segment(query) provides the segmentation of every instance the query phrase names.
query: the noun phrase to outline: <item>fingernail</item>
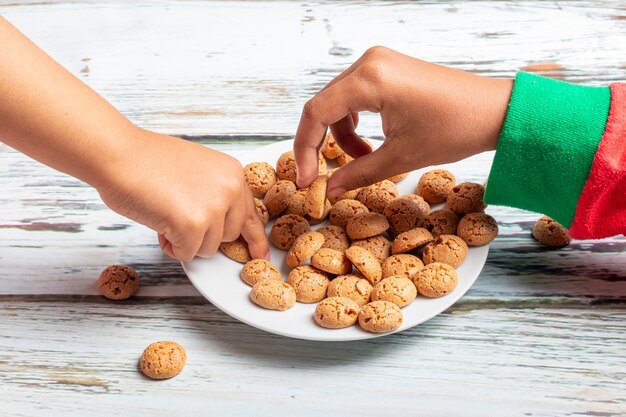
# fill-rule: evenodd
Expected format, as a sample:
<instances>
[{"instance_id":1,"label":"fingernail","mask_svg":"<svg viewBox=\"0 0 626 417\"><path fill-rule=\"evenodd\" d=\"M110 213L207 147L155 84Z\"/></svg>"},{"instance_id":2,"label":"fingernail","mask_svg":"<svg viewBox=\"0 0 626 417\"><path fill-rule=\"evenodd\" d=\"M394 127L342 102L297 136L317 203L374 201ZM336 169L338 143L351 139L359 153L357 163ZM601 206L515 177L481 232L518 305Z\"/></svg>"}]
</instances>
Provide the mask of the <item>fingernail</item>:
<instances>
[{"instance_id":1,"label":"fingernail","mask_svg":"<svg viewBox=\"0 0 626 417\"><path fill-rule=\"evenodd\" d=\"M327 192L328 197L333 198L337 197L347 191L346 189L340 186L339 186L329 189Z\"/></svg>"}]
</instances>

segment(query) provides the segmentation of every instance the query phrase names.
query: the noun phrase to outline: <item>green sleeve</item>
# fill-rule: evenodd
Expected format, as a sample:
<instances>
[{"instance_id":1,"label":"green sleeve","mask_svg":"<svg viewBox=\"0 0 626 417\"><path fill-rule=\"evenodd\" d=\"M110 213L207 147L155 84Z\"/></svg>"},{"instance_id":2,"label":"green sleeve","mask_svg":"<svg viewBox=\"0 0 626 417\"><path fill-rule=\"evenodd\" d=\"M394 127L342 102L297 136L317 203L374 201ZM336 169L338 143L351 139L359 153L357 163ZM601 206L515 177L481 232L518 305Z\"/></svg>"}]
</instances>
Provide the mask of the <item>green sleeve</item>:
<instances>
[{"instance_id":1,"label":"green sleeve","mask_svg":"<svg viewBox=\"0 0 626 417\"><path fill-rule=\"evenodd\" d=\"M576 85L522 72L517 75L487 185L485 195L485 202L490 204L511 206L536 212L550 216L568 228L573 219L578 199L590 172L593 159L604 131L610 106L610 91L608 87L593 87Z\"/></svg>"}]
</instances>

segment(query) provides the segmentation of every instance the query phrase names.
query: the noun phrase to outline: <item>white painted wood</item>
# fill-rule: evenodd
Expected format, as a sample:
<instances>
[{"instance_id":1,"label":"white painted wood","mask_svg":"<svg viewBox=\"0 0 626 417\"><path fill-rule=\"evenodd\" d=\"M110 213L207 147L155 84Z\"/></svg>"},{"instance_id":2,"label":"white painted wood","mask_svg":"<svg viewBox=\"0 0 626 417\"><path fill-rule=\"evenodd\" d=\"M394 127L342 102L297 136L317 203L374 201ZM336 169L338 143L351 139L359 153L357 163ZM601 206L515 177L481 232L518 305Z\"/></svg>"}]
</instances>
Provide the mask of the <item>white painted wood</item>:
<instances>
[{"instance_id":1,"label":"white painted wood","mask_svg":"<svg viewBox=\"0 0 626 417\"><path fill-rule=\"evenodd\" d=\"M488 208L500 223L501 234L493 244L484 272L469 293L448 312L405 333L364 343L322 344L279 338L233 321L201 298L184 276L178 264L161 255L152 232L109 211L94 190L0 145L0 416L138 415L175 416L339 415L518 416L626 415L626 342L626 239L618 237L598 242L575 242L563 250L545 250L529 237L535 214L499 207ZM597 85L626 79L626 10L622 1L294 2L173 1L107 2L56 1L0 2L0 12L58 60L143 127L168 133L189 135L194 140L237 155L262 143L293 136L303 102L372 45L383 44L425 59L489 75L508 76L529 65L552 76ZM144 346L160 338L178 340L188 351L189 361L184 373L171 381L153 382L140 377L134 366ZM142 290L132 302L112 303L98 297L94 283L101 268L116 262L134 265L142 275ZM486 178L492 155L475 156L461 176L477 182ZM376 116L364 116L359 130L366 136L381 135Z\"/></svg>"}]
</instances>

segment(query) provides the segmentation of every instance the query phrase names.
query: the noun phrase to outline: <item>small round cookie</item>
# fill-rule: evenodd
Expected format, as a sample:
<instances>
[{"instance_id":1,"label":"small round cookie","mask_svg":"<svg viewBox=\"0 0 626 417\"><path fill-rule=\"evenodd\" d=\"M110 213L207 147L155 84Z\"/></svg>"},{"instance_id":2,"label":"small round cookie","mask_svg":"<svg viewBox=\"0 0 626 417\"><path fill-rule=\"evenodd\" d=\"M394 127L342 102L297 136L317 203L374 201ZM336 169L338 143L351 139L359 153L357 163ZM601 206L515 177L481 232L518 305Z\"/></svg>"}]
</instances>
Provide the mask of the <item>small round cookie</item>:
<instances>
[{"instance_id":1,"label":"small round cookie","mask_svg":"<svg viewBox=\"0 0 626 417\"><path fill-rule=\"evenodd\" d=\"M397 255L393 255L386 259L382 266L382 277L385 279L391 276L403 276L410 278L418 271L424 267L423 262L416 256L409 254L399 254Z\"/></svg>"},{"instance_id":2,"label":"small round cookie","mask_svg":"<svg viewBox=\"0 0 626 417\"><path fill-rule=\"evenodd\" d=\"M297 176L295 156L293 151L287 151L281 154L276 164L276 170L275 170L277 177L281 180L286 180L290 181L295 184Z\"/></svg>"},{"instance_id":3,"label":"small round cookie","mask_svg":"<svg viewBox=\"0 0 626 417\"><path fill-rule=\"evenodd\" d=\"M224 255L233 260L244 264L251 260L252 260L248 247L247 243L241 235L236 240L229 242L223 242L219 245L219 249Z\"/></svg>"},{"instance_id":4,"label":"small round cookie","mask_svg":"<svg viewBox=\"0 0 626 417\"><path fill-rule=\"evenodd\" d=\"M289 267L294 268L305 263L307 261L321 248L325 241L324 235L318 232L312 231L299 235L294 241L286 256L286 262Z\"/></svg>"},{"instance_id":5,"label":"small round cookie","mask_svg":"<svg viewBox=\"0 0 626 417\"><path fill-rule=\"evenodd\" d=\"M352 246L346 250L345 254L352 263L363 275L370 283L375 284L381 280L382 276L382 270L379 262L374 255L364 248L357 246Z\"/></svg>"},{"instance_id":6,"label":"small round cookie","mask_svg":"<svg viewBox=\"0 0 626 417\"><path fill-rule=\"evenodd\" d=\"M347 191L335 197L328 197L331 204L334 204L342 200L355 200L357 197L361 189L359 187L358 189Z\"/></svg>"},{"instance_id":7,"label":"small round cookie","mask_svg":"<svg viewBox=\"0 0 626 417\"><path fill-rule=\"evenodd\" d=\"M343 328L351 326L357 322L359 311L359 305L354 301L348 298L342 297L330 297L320 302L316 307L314 314L314 319L317 324L324 328L335 329Z\"/></svg>"},{"instance_id":8,"label":"small round cookie","mask_svg":"<svg viewBox=\"0 0 626 417\"><path fill-rule=\"evenodd\" d=\"M140 285L140 281L138 273L130 266L122 265L112 265L107 267L101 272L97 281L97 285L100 292L105 298L112 300L124 300L129 298L135 294L138 290Z\"/></svg>"},{"instance_id":9,"label":"small round cookie","mask_svg":"<svg viewBox=\"0 0 626 417\"><path fill-rule=\"evenodd\" d=\"M287 202L287 206L283 212L283 215L288 214L295 214L304 217L306 216L305 205L305 201L308 188L297 190L291 197L291 199Z\"/></svg>"},{"instance_id":10,"label":"small round cookie","mask_svg":"<svg viewBox=\"0 0 626 417\"><path fill-rule=\"evenodd\" d=\"M344 153L340 155L336 158L336 162L337 162L339 166L343 166L350 162L354 160L354 158L348 154L344 152Z\"/></svg>"},{"instance_id":11,"label":"small round cookie","mask_svg":"<svg viewBox=\"0 0 626 417\"><path fill-rule=\"evenodd\" d=\"M398 174L393 176L387 179L390 181L397 183L403 180L407 177L409 173L401 173L403 174Z\"/></svg>"},{"instance_id":12,"label":"small round cookie","mask_svg":"<svg viewBox=\"0 0 626 417\"><path fill-rule=\"evenodd\" d=\"M264 225L267 225L269 221L269 213L267 208L261 200L257 198L254 198L255 206L258 215Z\"/></svg>"},{"instance_id":13,"label":"small round cookie","mask_svg":"<svg viewBox=\"0 0 626 417\"><path fill-rule=\"evenodd\" d=\"M490 215L483 213L471 213L466 215L461 219L457 228L457 235L463 239L469 246L482 246L487 244L496 238L499 229L496 220Z\"/></svg>"},{"instance_id":14,"label":"small round cookie","mask_svg":"<svg viewBox=\"0 0 626 417\"><path fill-rule=\"evenodd\" d=\"M329 159L335 159L341 155L346 153L339 145L334 138L330 131L326 136L322 146L321 151L324 156Z\"/></svg>"},{"instance_id":15,"label":"small round cookie","mask_svg":"<svg viewBox=\"0 0 626 417\"><path fill-rule=\"evenodd\" d=\"M457 286L458 278L456 271L453 267L444 263L436 262L427 265L416 273L412 278L418 292L425 297L434 298L440 297L450 293Z\"/></svg>"},{"instance_id":16,"label":"small round cookie","mask_svg":"<svg viewBox=\"0 0 626 417\"><path fill-rule=\"evenodd\" d=\"M328 286L327 295L329 297L345 297L353 300L360 306L367 304L370 300L371 293L373 288L368 280L359 275L353 274L348 274L339 276L332 280Z\"/></svg>"},{"instance_id":17,"label":"small round cookie","mask_svg":"<svg viewBox=\"0 0 626 417\"><path fill-rule=\"evenodd\" d=\"M458 216L452 211L448 209L442 209L431 212L428 216L427 221L427 227L431 232L434 237L445 234L450 235L455 234L458 226L459 220Z\"/></svg>"},{"instance_id":18,"label":"small round cookie","mask_svg":"<svg viewBox=\"0 0 626 417\"><path fill-rule=\"evenodd\" d=\"M403 321L403 315L400 309L396 304L386 301L379 300L381 301L374 301L362 307L362 308L358 316L358 321L361 328L366 331L376 333L384 333L393 331L400 327Z\"/></svg>"},{"instance_id":19,"label":"small round cookie","mask_svg":"<svg viewBox=\"0 0 626 417\"><path fill-rule=\"evenodd\" d=\"M485 190L482 184L475 183L462 183L452 188L447 197L447 204L449 209L460 216L470 213L481 212L487 207L483 200Z\"/></svg>"},{"instance_id":20,"label":"small round cookie","mask_svg":"<svg viewBox=\"0 0 626 417\"><path fill-rule=\"evenodd\" d=\"M389 301L401 308L413 302L417 295L417 291L413 282L407 277L400 275L396 275L384 279L377 284L376 285L373 290L371 296L372 301Z\"/></svg>"},{"instance_id":21,"label":"small round cookie","mask_svg":"<svg viewBox=\"0 0 626 417\"><path fill-rule=\"evenodd\" d=\"M264 308L274 310L283 311L293 307L296 301L296 294L294 289L288 284L280 280L261 280L252 287L250 294L250 299L256 304Z\"/></svg>"},{"instance_id":22,"label":"small round cookie","mask_svg":"<svg viewBox=\"0 0 626 417\"><path fill-rule=\"evenodd\" d=\"M323 243L322 248L328 248L337 250L343 253L350 245L347 235L344 229L338 226L332 225L327 225L316 230L324 236L325 240L324 245Z\"/></svg>"},{"instance_id":23,"label":"small round cookie","mask_svg":"<svg viewBox=\"0 0 626 417\"><path fill-rule=\"evenodd\" d=\"M379 236L375 236L363 239L359 239L352 242L352 246L358 246L363 248L367 250L374 255L381 265L391 254L391 243L388 239L381 235L377 235Z\"/></svg>"},{"instance_id":24,"label":"small round cookie","mask_svg":"<svg viewBox=\"0 0 626 417\"><path fill-rule=\"evenodd\" d=\"M399 195L397 187L394 183L388 180L384 180L363 188L359 193L357 198L362 203L371 211L373 212L382 214L386 206Z\"/></svg>"},{"instance_id":25,"label":"small round cookie","mask_svg":"<svg viewBox=\"0 0 626 417\"><path fill-rule=\"evenodd\" d=\"M276 183L277 179L276 173L273 167L269 164L265 162L256 162L245 165L244 169L244 176L246 181L254 196L260 198L264 197L268 190Z\"/></svg>"},{"instance_id":26,"label":"small round cookie","mask_svg":"<svg viewBox=\"0 0 626 417\"><path fill-rule=\"evenodd\" d=\"M185 366L186 360L186 352L184 348L176 342L170 341L158 341L149 345L143 352L139 361L139 367L142 373L149 378L158 380L171 378L179 374Z\"/></svg>"},{"instance_id":27,"label":"small round cookie","mask_svg":"<svg viewBox=\"0 0 626 417\"><path fill-rule=\"evenodd\" d=\"M350 273L352 270L352 264L348 258L344 253L334 249L326 248L321 248L313 255L310 261L312 265L321 270L336 275L344 275Z\"/></svg>"},{"instance_id":28,"label":"small round cookie","mask_svg":"<svg viewBox=\"0 0 626 417\"><path fill-rule=\"evenodd\" d=\"M328 175L322 175L317 177L309 187L305 195L304 206L305 211L312 219L321 219L324 215L327 202L326 193L327 191Z\"/></svg>"},{"instance_id":29,"label":"small round cookie","mask_svg":"<svg viewBox=\"0 0 626 417\"><path fill-rule=\"evenodd\" d=\"M289 274L286 281L294 290L296 294L296 301L304 303L312 303L321 301L326 297L327 289L330 282L326 273L314 267L306 265L307 266L299 266L293 269Z\"/></svg>"},{"instance_id":30,"label":"small round cookie","mask_svg":"<svg viewBox=\"0 0 626 417\"><path fill-rule=\"evenodd\" d=\"M416 228L399 234L394 240L392 244L392 253L396 254L408 252L414 249L427 244L433 240L432 234L426 228Z\"/></svg>"},{"instance_id":31,"label":"small round cookie","mask_svg":"<svg viewBox=\"0 0 626 417\"><path fill-rule=\"evenodd\" d=\"M365 212L367 213L362 213L355 216L349 220L346 226L346 232L349 238L354 240L359 239L363 239L381 234L385 232L389 228L389 224L385 216L381 214L373 212Z\"/></svg>"},{"instance_id":32,"label":"small round cookie","mask_svg":"<svg viewBox=\"0 0 626 417\"><path fill-rule=\"evenodd\" d=\"M278 269L268 261L264 259L255 259L246 263L240 272L240 277L247 285L254 286L258 281L271 279L276 280L281 280L281 275Z\"/></svg>"},{"instance_id":33,"label":"small round cookie","mask_svg":"<svg viewBox=\"0 0 626 417\"><path fill-rule=\"evenodd\" d=\"M276 217L286 209L293 196L296 192L296 187L293 182L286 180L278 180L267 192L264 199L264 203L267 208L270 218Z\"/></svg>"},{"instance_id":34,"label":"small round cookie","mask_svg":"<svg viewBox=\"0 0 626 417\"><path fill-rule=\"evenodd\" d=\"M345 229L346 226L349 220L359 214L370 212L361 202L354 200L347 199L345 200L341 200L334 204L330 210L329 217L330 223Z\"/></svg>"},{"instance_id":35,"label":"small round cookie","mask_svg":"<svg viewBox=\"0 0 626 417\"><path fill-rule=\"evenodd\" d=\"M466 257L468 252L468 247L464 240L457 236L453 235L441 235L432 242L425 246L423 253L423 262L426 264L430 264L436 262L442 262L456 268L462 264Z\"/></svg>"},{"instance_id":36,"label":"small round cookie","mask_svg":"<svg viewBox=\"0 0 626 417\"><path fill-rule=\"evenodd\" d=\"M568 229L563 226L548 216L542 216L535 224L532 230L532 236L539 242L545 245L555 247L562 247L568 245L571 241Z\"/></svg>"},{"instance_id":37,"label":"small round cookie","mask_svg":"<svg viewBox=\"0 0 626 417\"><path fill-rule=\"evenodd\" d=\"M423 204L418 203L415 198L400 197L391 201L385 208L383 212L388 221L390 226L389 231L392 236L408 231L417 227L425 227L427 223L427 219L430 208L426 202L420 196L416 196Z\"/></svg>"},{"instance_id":38,"label":"small round cookie","mask_svg":"<svg viewBox=\"0 0 626 417\"><path fill-rule=\"evenodd\" d=\"M443 169L436 169L427 172L422 175L419 181L416 189L416 193L424 198L424 200L431 204L436 204L445 202L449 193L455 185L456 179L452 173Z\"/></svg>"},{"instance_id":39,"label":"small round cookie","mask_svg":"<svg viewBox=\"0 0 626 417\"><path fill-rule=\"evenodd\" d=\"M277 248L284 250L288 250L298 236L311 230L308 222L301 216L293 214L287 214L277 219L271 229L269 239Z\"/></svg>"}]
</instances>

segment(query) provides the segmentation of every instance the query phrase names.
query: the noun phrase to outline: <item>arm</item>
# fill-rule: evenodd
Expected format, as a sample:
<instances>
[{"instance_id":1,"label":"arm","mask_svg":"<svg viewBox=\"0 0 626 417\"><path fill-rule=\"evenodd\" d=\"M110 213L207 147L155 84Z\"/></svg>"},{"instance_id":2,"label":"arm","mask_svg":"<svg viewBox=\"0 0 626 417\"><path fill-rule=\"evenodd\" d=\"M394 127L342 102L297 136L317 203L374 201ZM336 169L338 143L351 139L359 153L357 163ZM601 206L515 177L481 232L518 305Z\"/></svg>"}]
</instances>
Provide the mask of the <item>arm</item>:
<instances>
[{"instance_id":1,"label":"arm","mask_svg":"<svg viewBox=\"0 0 626 417\"><path fill-rule=\"evenodd\" d=\"M60 66L4 19L0 18L0 137L3 142L45 164L82 180L96 188L106 204L114 210L157 231L162 249L170 256L179 259L191 259L194 255L207 256L214 254L221 240L233 240L241 234L248 240L253 257L267 257L268 245L263 226L256 214L252 197L244 179L240 164L226 155L187 141L146 131L135 126L96 93Z\"/></svg>"}]
</instances>

